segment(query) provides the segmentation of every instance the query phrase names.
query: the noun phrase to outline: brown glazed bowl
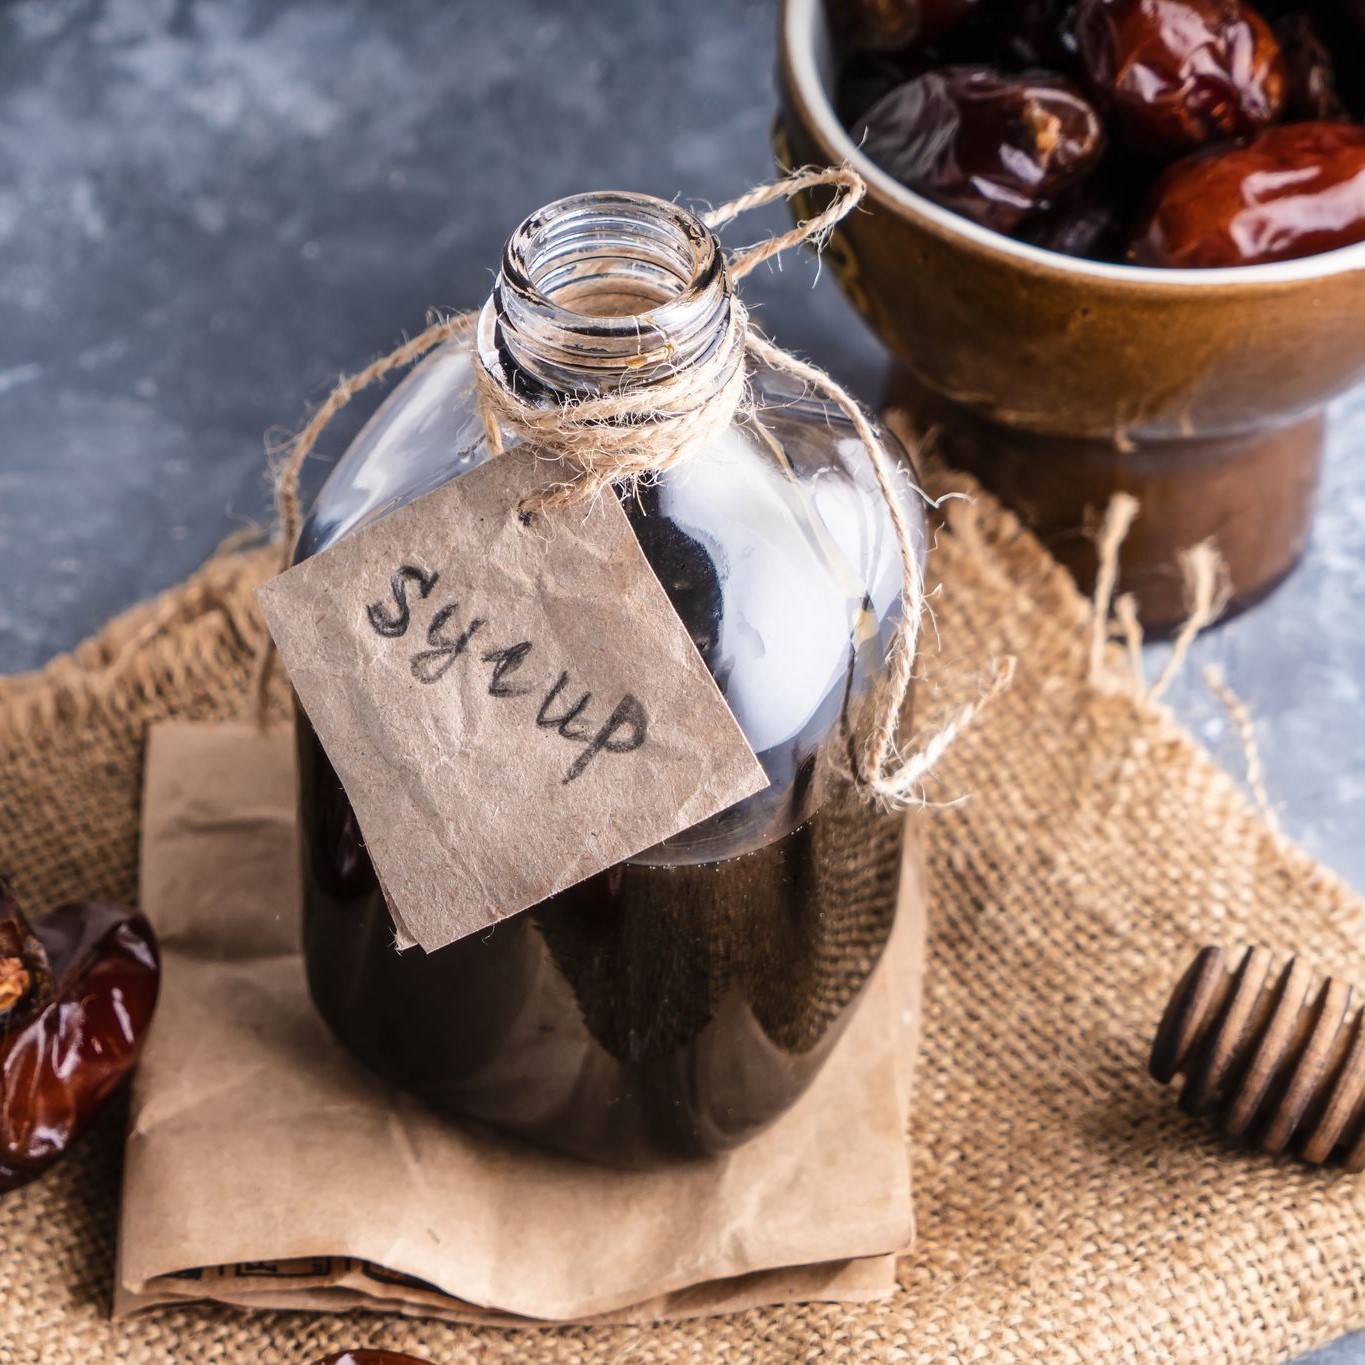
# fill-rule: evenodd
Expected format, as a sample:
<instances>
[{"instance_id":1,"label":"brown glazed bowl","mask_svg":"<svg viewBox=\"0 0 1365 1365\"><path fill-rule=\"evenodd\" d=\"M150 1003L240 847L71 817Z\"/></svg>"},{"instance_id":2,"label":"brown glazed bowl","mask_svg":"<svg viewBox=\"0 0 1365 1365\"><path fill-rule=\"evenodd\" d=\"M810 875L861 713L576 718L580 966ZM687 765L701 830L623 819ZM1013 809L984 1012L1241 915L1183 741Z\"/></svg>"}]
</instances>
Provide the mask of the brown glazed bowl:
<instances>
[{"instance_id":1,"label":"brown glazed bowl","mask_svg":"<svg viewBox=\"0 0 1365 1365\"><path fill-rule=\"evenodd\" d=\"M1122 550L1120 589L1136 592L1145 624L1169 630L1186 612L1177 554L1204 539L1214 540L1229 568L1234 608L1247 606L1270 591L1293 567L1308 538L1323 446L1324 404L1365 376L1365 243L1291 262L1221 270L1152 269L1077 260L1014 241L949 213L902 186L862 155L839 122L831 101L833 65L822 0L783 0L780 21L780 114L774 133L779 159L789 165L851 163L869 182L867 205L839 226L829 256L850 299L901 363L890 397L939 430L938 447L1010 503L1088 590L1094 577L1095 549L1085 531L1118 489L1135 494L1142 510Z\"/></svg>"}]
</instances>

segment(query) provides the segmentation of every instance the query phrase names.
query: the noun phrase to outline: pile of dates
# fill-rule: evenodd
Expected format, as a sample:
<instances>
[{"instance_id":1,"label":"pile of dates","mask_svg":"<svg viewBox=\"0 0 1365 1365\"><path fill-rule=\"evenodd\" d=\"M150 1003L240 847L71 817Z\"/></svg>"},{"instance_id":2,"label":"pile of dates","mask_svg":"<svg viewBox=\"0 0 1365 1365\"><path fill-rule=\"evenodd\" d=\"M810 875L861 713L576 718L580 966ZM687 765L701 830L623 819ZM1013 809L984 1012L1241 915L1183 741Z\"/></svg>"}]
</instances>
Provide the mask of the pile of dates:
<instances>
[{"instance_id":1,"label":"pile of dates","mask_svg":"<svg viewBox=\"0 0 1365 1365\"><path fill-rule=\"evenodd\" d=\"M64 905L30 924L17 902L0 883L0 1193L13 1189L44 1173L87 1130L137 1062L154 1011L159 989L159 957L153 933L145 918L120 906L95 900Z\"/></svg>"},{"instance_id":2,"label":"pile of dates","mask_svg":"<svg viewBox=\"0 0 1365 1365\"><path fill-rule=\"evenodd\" d=\"M839 60L837 103L840 117L864 153L901 183L959 215L1014 238L1073 256L1159 267L1228 267L1299 258L1365 239L1365 0L1013 0L826 0Z\"/></svg>"}]
</instances>

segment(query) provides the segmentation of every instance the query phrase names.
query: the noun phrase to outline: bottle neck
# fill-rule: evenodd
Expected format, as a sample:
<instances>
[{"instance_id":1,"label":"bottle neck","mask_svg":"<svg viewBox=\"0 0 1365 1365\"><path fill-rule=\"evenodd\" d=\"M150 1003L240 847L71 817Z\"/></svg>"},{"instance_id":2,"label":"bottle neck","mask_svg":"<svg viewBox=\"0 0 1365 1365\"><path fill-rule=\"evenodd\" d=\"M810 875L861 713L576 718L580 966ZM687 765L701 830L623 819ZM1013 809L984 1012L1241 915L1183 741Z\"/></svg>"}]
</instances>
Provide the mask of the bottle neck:
<instances>
[{"instance_id":1,"label":"bottle neck","mask_svg":"<svg viewBox=\"0 0 1365 1365\"><path fill-rule=\"evenodd\" d=\"M733 295L719 243L697 217L667 201L630 193L592 193L557 201L527 218L507 242L500 272L479 322L478 343L485 365L499 368L508 385L526 397L552 401L638 389L712 358L728 336Z\"/></svg>"}]
</instances>

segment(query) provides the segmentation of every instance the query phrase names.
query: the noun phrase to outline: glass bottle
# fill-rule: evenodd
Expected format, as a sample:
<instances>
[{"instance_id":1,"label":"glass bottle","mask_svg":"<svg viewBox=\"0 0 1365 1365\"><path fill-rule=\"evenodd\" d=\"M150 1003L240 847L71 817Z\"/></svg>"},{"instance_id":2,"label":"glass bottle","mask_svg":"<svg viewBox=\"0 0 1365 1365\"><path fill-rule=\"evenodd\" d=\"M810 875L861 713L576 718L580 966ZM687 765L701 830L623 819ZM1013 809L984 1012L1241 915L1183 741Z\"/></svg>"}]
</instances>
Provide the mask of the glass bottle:
<instances>
[{"instance_id":1,"label":"glass bottle","mask_svg":"<svg viewBox=\"0 0 1365 1365\"><path fill-rule=\"evenodd\" d=\"M304 715L298 725L306 967L313 1000L340 1039L372 1069L443 1111L606 1164L641 1165L728 1149L768 1125L805 1091L841 1033L889 936L896 909L902 820L863 803L844 778L848 718L879 678L899 615L900 569L894 534L867 455L847 421L780 373L751 369L751 404L718 440L623 502L644 551L772 782L763 792L532 909L434 953L395 950L391 921L346 795ZM523 391L555 398L648 383L662 365L693 365L724 339L733 297L718 242L697 218L670 202L626 193L581 195L545 207L509 239L494 294L480 319L476 344ZM414 370L359 434L320 491L301 534L296 557L306 557L480 463L488 455L467 344L448 343ZM904 499L923 548L923 517L906 481Z\"/></svg>"}]
</instances>

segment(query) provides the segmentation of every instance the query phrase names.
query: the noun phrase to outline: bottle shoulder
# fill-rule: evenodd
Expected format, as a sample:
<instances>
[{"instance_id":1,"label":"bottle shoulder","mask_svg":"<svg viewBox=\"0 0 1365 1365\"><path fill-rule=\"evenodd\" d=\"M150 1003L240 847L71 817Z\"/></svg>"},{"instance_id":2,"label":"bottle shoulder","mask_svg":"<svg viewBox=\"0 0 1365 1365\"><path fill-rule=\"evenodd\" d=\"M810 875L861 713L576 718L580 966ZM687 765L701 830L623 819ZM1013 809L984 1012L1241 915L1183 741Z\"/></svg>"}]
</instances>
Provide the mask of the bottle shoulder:
<instances>
[{"instance_id":1,"label":"bottle shoulder","mask_svg":"<svg viewBox=\"0 0 1365 1365\"><path fill-rule=\"evenodd\" d=\"M695 532L731 563L756 555L819 571L842 589L843 597L862 592L877 606L899 591L899 560L891 525L869 460L851 424L837 411L809 396L786 375L760 370L752 373L753 413L735 423L723 439L686 465L661 475L653 486L659 495L626 510L638 528L651 509ZM385 400L331 471L306 517L297 557L306 558L482 463L488 456L469 355L463 347L449 342L417 367ZM907 471L898 472L901 498L923 555L925 518ZM903 454L892 435L880 433L891 449Z\"/></svg>"},{"instance_id":2,"label":"bottle shoulder","mask_svg":"<svg viewBox=\"0 0 1365 1365\"><path fill-rule=\"evenodd\" d=\"M487 455L482 422L473 401L473 371L467 348L447 343L427 358L396 386L348 447L321 487L302 528L296 559L306 558L325 549L356 530L392 512L482 462Z\"/></svg>"}]
</instances>

